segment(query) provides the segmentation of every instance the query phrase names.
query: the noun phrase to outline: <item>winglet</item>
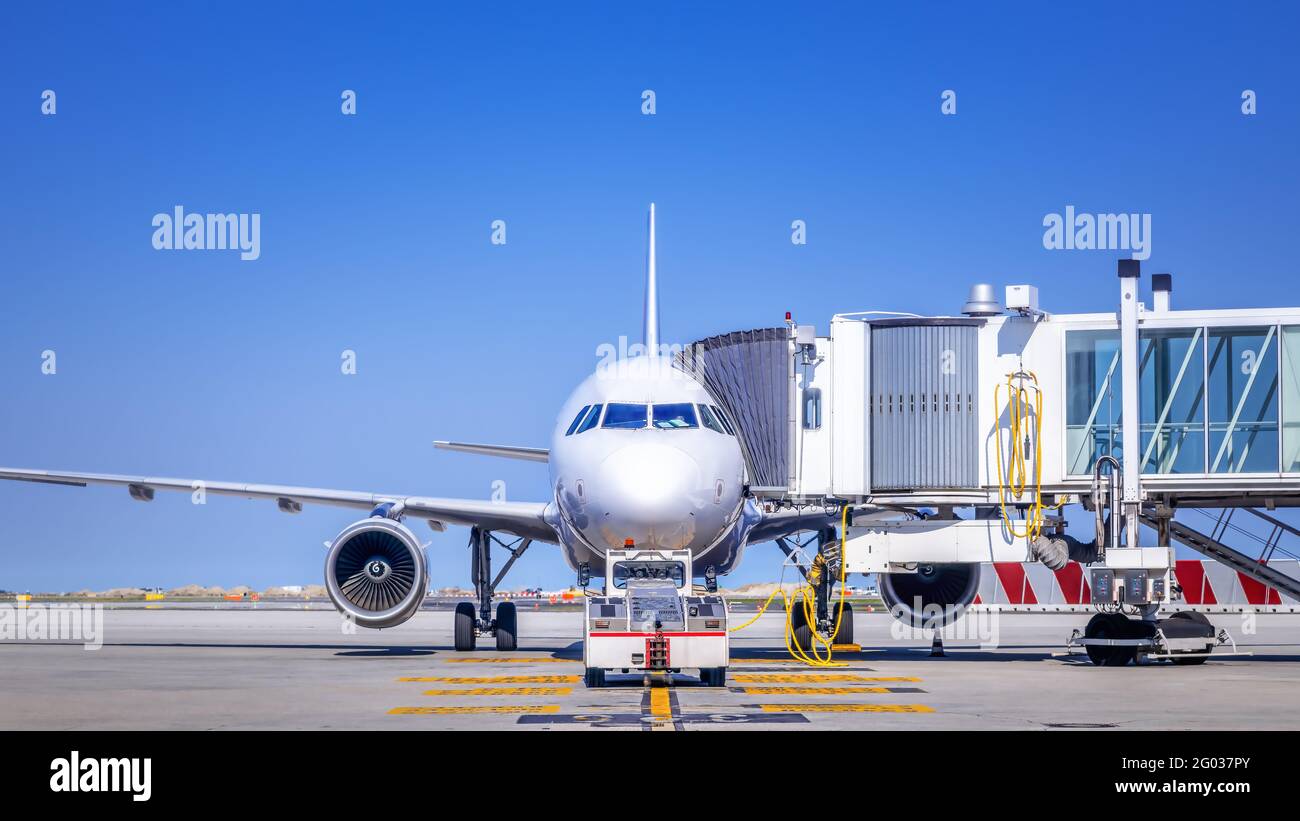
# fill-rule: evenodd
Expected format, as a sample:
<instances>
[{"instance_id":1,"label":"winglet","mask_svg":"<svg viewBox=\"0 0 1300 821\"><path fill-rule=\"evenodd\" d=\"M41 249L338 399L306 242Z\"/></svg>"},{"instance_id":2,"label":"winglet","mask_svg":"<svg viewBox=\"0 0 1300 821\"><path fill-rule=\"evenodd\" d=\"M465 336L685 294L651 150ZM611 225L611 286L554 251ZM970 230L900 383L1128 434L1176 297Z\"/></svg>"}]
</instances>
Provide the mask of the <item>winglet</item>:
<instances>
[{"instance_id":1,"label":"winglet","mask_svg":"<svg viewBox=\"0 0 1300 821\"><path fill-rule=\"evenodd\" d=\"M649 214L648 248L643 340L647 355L656 356L659 350L659 320L656 273L655 238L655 205L651 202Z\"/></svg>"}]
</instances>

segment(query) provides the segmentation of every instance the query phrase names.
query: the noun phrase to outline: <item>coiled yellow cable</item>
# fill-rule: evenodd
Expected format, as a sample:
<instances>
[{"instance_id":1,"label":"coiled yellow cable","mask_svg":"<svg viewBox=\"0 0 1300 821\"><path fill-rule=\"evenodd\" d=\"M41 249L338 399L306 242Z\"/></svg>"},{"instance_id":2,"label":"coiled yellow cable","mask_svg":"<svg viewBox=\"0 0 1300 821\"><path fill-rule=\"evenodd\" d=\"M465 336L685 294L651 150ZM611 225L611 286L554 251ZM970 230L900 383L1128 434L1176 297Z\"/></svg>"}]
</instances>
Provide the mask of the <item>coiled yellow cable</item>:
<instances>
[{"instance_id":1,"label":"coiled yellow cable","mask_svg":"<svg viewBox=\"0 0 1300 821\"><path fill-rule=\"evenodd\" d=\"M786 614L785 631L786 648L792 657L808 666L817 667L844 667L845 663L832 661L834 640L839 634L844 609L846 568L844 549L844 539L847 533L847 521L848 505L842 508L840 540L840 597L835 623L829 638L823 638L815 628L816 620L816 592L812 581L807 581L791 595L787 595L783 586L784 568L777 587L760 608L754 617L743 624L730 628L729 632L737 632L756 622L765 612L777 596L781 596ZM796 606L802 606L805 623L812 626L812 646L806 649L800 646L795 636L793 613ZM815 582L825 562L819 554L814 560L810 574Z\"/></svg>"},{"instance_id":2,"label":"coiled yellow cable","mask_svg":"<svg viewBox=\"0 0 1300 821\"><path fill-rule=\"evenodd\" d=\"M997 446L998 493L1001 517L1007 530L1013 538L1023 537L1033 542L1041 534L1045 518L1043 510L1060 508L1063 503L1048 507L1043 504L1041 491L1042 481L1042 444L1041 437L1043 394L1034 373L1018 371L1007 375L1008 406L1011 452L1004 472L1004 452L1002 436L996 436ZM1021 436L1028 437L1032 428L1033 463L1032 500L1025 513L1025 527L1023 532L1016 530L1008 510L1008 495L1019 500L1030 486L1029 470L1026 464L1028 447L1021 448ZM1000 392L1003 385L996 385L994 396L994 409L1001 409ZM1033 419L1029 419L1031 403Z\"/></svg>"}]
</instances>

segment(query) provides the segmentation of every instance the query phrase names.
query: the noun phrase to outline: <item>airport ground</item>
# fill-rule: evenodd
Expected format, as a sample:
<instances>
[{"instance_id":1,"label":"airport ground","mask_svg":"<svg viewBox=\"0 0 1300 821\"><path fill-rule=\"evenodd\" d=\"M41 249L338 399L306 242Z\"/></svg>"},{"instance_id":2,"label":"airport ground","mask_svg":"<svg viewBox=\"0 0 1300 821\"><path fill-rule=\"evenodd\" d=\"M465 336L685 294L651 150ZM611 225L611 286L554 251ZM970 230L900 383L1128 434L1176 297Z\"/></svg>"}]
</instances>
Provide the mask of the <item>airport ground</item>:
<instances>
[{"instance_id":1,"label":"airport ground","mask_svg":"<svg viewBox=\"0 0 1300 821\"><path fill-rule=\"evenodd\" d=\"M1244 632L1241 615L1212 615L1215 624L1229 629L1248 656L1224 657L1186 668L1159 662L1121 668L1096 668L1081 657L1055 658L1072 630L1085 624L1087 614L1003 614L997 622L998 646L981 648L976 640L948 640L943 657L932 657L926 636L894 638L887 614L859 613L854 624L862 652L836 654L840 667L814 669L793 661L783 648L783 617L768 615L735 636L726 688L704 688L688 673L647 682L639 675L611 676L609 687L592 691L582 686L581 614L556 607L520 612L520 650L502 655L489 648L466 654L451 650L451 612L434 606L397 629L345 633L335 611L307 604L291 608L178 605L105 609L103 647L90 651L77 642L0 641L0 729L356 729L577 731L755 729L1300 729L1294 694L1300 684L1300 615L1258 615L1252 632Z\"/></svg>"}]
</instances>

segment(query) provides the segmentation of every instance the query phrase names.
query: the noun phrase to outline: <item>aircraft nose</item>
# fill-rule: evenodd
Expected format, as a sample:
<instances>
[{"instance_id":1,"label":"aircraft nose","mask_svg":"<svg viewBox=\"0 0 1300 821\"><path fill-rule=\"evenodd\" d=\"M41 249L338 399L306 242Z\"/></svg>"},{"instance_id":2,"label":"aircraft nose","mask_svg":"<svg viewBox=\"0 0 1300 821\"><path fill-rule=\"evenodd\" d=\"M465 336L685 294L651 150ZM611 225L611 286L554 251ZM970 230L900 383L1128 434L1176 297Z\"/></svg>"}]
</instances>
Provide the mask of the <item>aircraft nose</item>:
<instances>
[{"instance_id":1,"label":"aircraft nose","mask_svg":"<svg viewBox=\"0 0 1300 821\"><path fill-rule=\"evenodd\" d=\"M711 490L698 462L689 454L676 447L660 444L637 444L624 447L612 453L602 462L599 474L598 491L603 504L597 512L605 540L613 546L620 546L626 538L633 538L639 545L680 548L693 541L697 524L695 519Z\"/></svg>"}]
</instances>

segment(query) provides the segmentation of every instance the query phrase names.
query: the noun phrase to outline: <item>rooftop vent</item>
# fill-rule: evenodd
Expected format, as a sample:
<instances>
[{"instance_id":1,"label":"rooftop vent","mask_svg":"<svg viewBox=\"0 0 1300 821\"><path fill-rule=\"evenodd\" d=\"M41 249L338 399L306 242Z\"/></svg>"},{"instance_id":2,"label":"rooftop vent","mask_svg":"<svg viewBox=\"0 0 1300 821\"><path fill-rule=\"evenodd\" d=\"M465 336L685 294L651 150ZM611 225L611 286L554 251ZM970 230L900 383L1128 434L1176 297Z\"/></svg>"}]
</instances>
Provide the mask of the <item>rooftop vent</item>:
<instances>
[{"instance_id":1,"label":"rooftop vent","mask_svg":"<svg viewBox=\"0 0 1300 821\"><path fill-rule=\"evenodd\" d=\"M972 286L967 301L962 310L963 314L974 317L995 316L1002 313L1002 308L996 298L994 288L991 284L981 283Z\"/></svg>"}]
</instances>

